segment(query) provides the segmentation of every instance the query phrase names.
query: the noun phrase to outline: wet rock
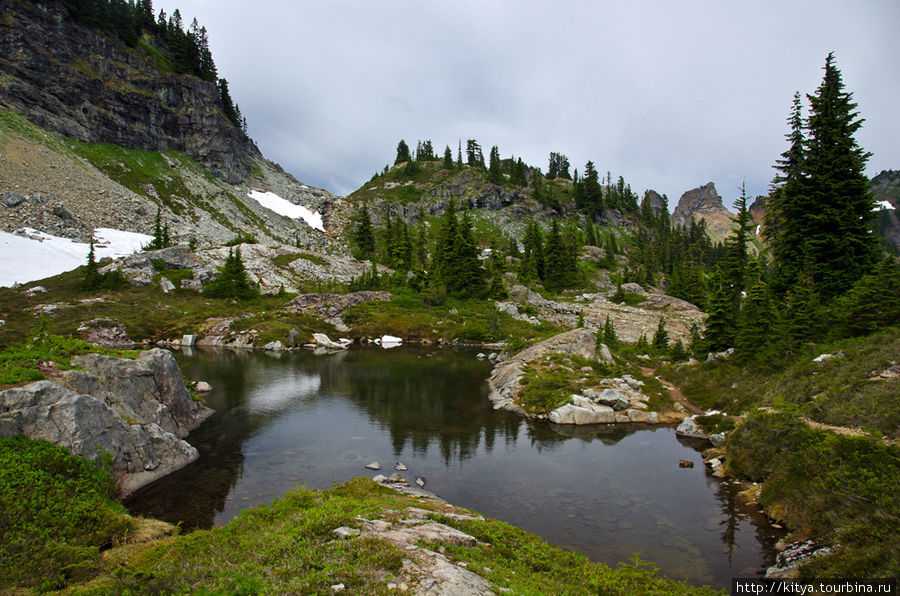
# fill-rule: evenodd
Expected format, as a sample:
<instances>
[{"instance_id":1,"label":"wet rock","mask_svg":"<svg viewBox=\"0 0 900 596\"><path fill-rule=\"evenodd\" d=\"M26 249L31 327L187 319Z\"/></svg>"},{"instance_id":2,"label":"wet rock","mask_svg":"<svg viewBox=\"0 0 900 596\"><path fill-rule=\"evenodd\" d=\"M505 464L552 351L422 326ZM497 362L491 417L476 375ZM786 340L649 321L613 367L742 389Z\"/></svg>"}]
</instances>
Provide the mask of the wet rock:
<instances>
[{"instance_id":1,"label":"wet rock","mask_svg":"<svg viewBox=\"0 0 900 596\"><path fill-rule=\"evenodd\" d=\"M554 410L549 413L548 418L552 423L559 424L568 424L581 425L611 423L615 423L615 414L612 408L602 405L593 404L590 408L577 406L573 404L567 404Z\"/></svg>"},{"instance_id":2,"label":"wet rock","mask_svg":"<svg viewBox=\"0 0 900 596\"><path fill-rule=\"evenodd\" d=\"M181 345L187 347L191 347L195 346L198 339L196 335L190 334L186 334L182 336Z\"/></svg>"},{"instance_id":3,"label":"wet rock","mask_svg":"<svg viewBox=\"0 0 900 596\"><path fill-rule=\"evenodd\" d=\"M691 460L681 459L679 461L679 467L682 468L694 468L694 464Z\"/></svg>"},{"instance_id":4,"label":"wet rock","mask_svg":"<svg viewBox=\"0 0 900 596\"><path fill-rule=\"evenodd\" d=\"M346 348L345 344L331 340L326 334L320 333L314 333L312 338L314 343L319 346L329 349L337 350L341 350Z\"/></svg>"},{"instance_id":5,"label":"wet rock","mask_svg":"<svg viewBox=\"0 0 900 596\"><path fill-rule=\"evenodd\" d=\"M381 470L381 465L376 461L374 461L364 466L366 469L375 470Z\"/></svg>"},{"instance_id":6,"label":"wet rock","mask_svg":"<svg viewBox=\"0 0 900 596\"><path fill-rule=\"evenodd\" d=\"M765 577L772 579L790 579L799 578L799 567L813 558L829 554L833 549L828 546L824 546L813 540L807 540L791 544L776 556L776 564L766 570Z\"/></svg>"},{"instance_id":7,"label":"wet rock","mask_svg":"<svg viewBox=\"0 0 900 596\"><path fill-rule=\"evenodd\" d=\"M195 390L199 393L206 393L211 392L213 388L208 382L204 381L198 381L195 386Z\"/></svg>"}]
</instances>

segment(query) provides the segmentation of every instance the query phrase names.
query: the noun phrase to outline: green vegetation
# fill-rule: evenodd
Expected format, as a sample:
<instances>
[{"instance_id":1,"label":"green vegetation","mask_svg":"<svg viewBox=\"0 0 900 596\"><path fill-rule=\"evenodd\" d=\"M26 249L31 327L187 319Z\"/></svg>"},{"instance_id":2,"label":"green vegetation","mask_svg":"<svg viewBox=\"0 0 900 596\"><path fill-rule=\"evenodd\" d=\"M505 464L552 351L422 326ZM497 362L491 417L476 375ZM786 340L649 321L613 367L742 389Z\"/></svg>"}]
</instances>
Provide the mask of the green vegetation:
<instances>
[{"instance_id":1,"label":"green vegetation","mask_svg":"<svg viewBox=\"0 0 900 596\"><path fill-rule=\"evenodd\" d=\"M21 436L11 439L0 438L0 580L0 591L17 586L27 586L42 590L56 589L94 575L102 565L100 550L122 541L131 530L132 524L123 507L114 501L117 490L110 474L93 463L70 455L67 450L42 440L33 440Z\"/></svg>"},{"instance_id":2,"label":"green vegetation","mask_svg":"<svg viewBox=\"0 0 900 596\"><path fill-rule=\"evenodd\" d=\"M727 471L741 478L757 481L765 480L759 500L773 516L786 522L797 539L826 536L836 546L834 554L811 561L801 569L803 577L895 577L900 565L900 498L896 489L900 484L900 447L868 437L843 436L832 432L812 429L798 418L796 411L785 411L781 413L756 413L727 437Z\"/></svg>"},{"instance_id":3,"label":"green vegetation","mask_svg":"<svg viewBox=\"0 0 900 596\"><path fill-rule=\"evenodd\" d=\"M387 302L369 302L347 308L342 319L353 328L352 336L372 337L388 334L412 340L449 341L457 340L464 343L481 343L501 341L511 338L544 339L561 331L550 324L535 326L498 312L490 301L448 299L441 305L430 305L411 288L392 288L393 301Z\"/></svg>"},{"instance_id":4,"label":"green vegetation","mask_svg":"<svg viewBox=\"0 0 900 596\"><path fill-rule=\"evenodd\" d=\"M251 283L245 269L239 248L233 250L229 248L229 254L220 270L220 274L206 285L203 290L204 295L215 298L223 298L247 301L259 296L259 289Z\"/></svg>"},{"instance_id":5,"label":"green vegetation","mask_svg":"<svg viewBox=\"0 0 900 596\"><path fill-rule=\"evenodd\" d=\"M764 406L779 408L787 406L798 413L825 424L863 429L876 435L900 440L900 392L897 388L897 378L880 378L880 374L895 365L900 349L900 327L894 327L880 334L828 344L810 344L789 363L776 367L765 365L748 365L727 361L713 361L691 366L669 366L661 371L664 376L679 385L688 399L704 408L712 408L738 414ZM834 358L818 363L812 360L823 353L836 354Z\"/></svg>"},{"instance_id":6,"label":"green vegetation","mask_svg":"<svg viewBox=\"0 0 900 596\"><path fill-rule=\"evenodd\" d=\"M31 576L11 575L5 578L9 585L27 581L48 588L65 586L94 594L151 593L331 593L331 586L342 582L349 593L388 593L387 583L404 581L403 559L408 556L402 548L377 537L358 537L336 540L332 530L341 526L360 527L359 518L398 521L407 517L406 508L413 507L433 511L431 518L471 534L485 544L466 548L449 544L426 544L428 548L440 549L454 562L463 563L495 585L520 594L717 594L708 588L694 588L662 578L655 567L636 559L615 569L591 562L582 556L547 544L538 537L495 520L473 521L454 519L444 514L467 511L401 495L362 477L324 491L296 488L274 503L245 510L227 526L164 539L143 546L114 548L102 559L81 559L78 574L54 575L54 570L34 568L47 560L27 561ZM106 537L114 545L121 533ZM44 529L35 523L32 527L40 534Z\"/></svg>"},{"instance_id":7,"label":"green vegetation","mask_svg":"<svg viewBox=\"0 0 900 596\"><path fill-rule=\"evenodd\" d=\"M99 272L97 263L94 256L94 242L92 236L90 240L90 246L86 264L84 267L80 286L82 290L91 291L103 289L108 290L114 290L124 287L127 283L127 281L119 270L114 270L103 273Z\"/></svg>"},{"instance_id":8,"label":"green vegetation","mask_svg":"<svg viewBox=\"0 0 900 596\"><path fill-rule=\"evenodd\" d=\"M8 345L0 353L0 387L20 383L40 380L46 378L40 369L41 363L53 362L59 369L68 369L70 360L75 355L95 352L124 355L120 352L113 352L92 344L80 340L47 333L48 320L44 317L28 343Z\"/></svg>"},{"instance_id":9,"label":"green vegetation","mask_svg":"<svg viewBox=\"0 0 900 596\"><path fill-rule=\"evenodd\" d=\"M548 412L569 402L571 395L589 387L597 387L603 379L620 376L627 371L621 365L607 364L573 355L551 354L545 356L539 361L532 361L524 368L521 383L522 388L517 401L527 412L535 414ZM592 372L581 372L584 367L590 368Z\"/></svg>"}]
</instances>

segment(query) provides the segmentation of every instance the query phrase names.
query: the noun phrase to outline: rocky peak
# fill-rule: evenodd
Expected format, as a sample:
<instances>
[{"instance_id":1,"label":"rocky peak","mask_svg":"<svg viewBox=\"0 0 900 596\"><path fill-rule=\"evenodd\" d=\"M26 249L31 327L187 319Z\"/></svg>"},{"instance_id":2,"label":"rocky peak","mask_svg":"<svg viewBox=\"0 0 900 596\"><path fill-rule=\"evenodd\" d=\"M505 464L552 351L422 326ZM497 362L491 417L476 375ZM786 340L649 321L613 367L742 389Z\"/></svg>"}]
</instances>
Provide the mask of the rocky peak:
<instances>
[{"instance_id":1,"label":"rocky peak","mask_svg":"<svg viewBox=\"0 0 900 596\"><path fill-rule=\"evenodd\" d=\"M659 217L668 207L666 198L660 195L657 191L651 189L646 191L645 196L645 200L649 201L654 217Z\"/></svg>"},{"instance_id":2,"label":"rocky peak","mask_svg":"<svg viewBox=\"0 0 900 596\"><path fill-rule=\"evenodd\" d=\"M673 221L678 225L684 227L689 225L692 218L699 222L702 218L706 221L708 231L713 239L722 240L730 234L732 213L726 209L721 198L718 194L712 181L704 185L686 192L681 196L675 209L672 214Z\"/></svg>"},{"instance_id":3,"label":"rocky peak","mask_svg":"<svg viewBox=\"0 0 900 596\"><path fill-rule=\"evenodd\" d=\"M86 142L108 142L128 148L154 151L177 150L188 154L226 182L234 184L242 182L253 165L252 158L259 155L258 148L225 118L216 84L192 76L163 73L154 65L148 50L129 48L113 35L76 23L59 0L4 2L4 19L0 23L0 106L19 113L43 128Z\"/></svg>"}]
</instances>

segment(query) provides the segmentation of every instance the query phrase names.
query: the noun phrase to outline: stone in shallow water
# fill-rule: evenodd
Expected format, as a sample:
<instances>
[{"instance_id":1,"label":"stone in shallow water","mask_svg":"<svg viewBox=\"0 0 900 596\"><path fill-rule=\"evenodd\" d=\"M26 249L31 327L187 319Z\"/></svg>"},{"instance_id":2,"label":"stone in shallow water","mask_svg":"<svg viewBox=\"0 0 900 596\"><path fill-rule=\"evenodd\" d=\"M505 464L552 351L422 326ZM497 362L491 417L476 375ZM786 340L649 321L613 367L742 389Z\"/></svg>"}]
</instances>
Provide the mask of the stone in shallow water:
<instances>
[{"instance_id":1,"label":"stone in shallow water","mask_svg":"<svg viewBox=\"0 0 900 596\"><path fill-rule=\"evenodd\" d=\"M370 463L365 465L364 467L371 470L381 470L381 465L376 461L374 461Z\"/></svg>"}]
</instances>

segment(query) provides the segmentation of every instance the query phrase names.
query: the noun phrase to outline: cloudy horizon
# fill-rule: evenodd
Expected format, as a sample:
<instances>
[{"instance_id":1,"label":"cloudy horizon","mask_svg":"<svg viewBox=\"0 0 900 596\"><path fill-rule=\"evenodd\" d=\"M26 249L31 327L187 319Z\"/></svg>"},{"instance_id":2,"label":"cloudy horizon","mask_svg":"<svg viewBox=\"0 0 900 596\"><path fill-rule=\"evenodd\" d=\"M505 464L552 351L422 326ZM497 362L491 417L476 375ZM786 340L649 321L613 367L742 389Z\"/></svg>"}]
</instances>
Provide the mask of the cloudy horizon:
<instances>
[{"instance_id":1,"label":"cloudy horizon","mask_svg":"<svg viewBox=\"0 0 900 596\"><path fill-rule=\"evenodd\" d=\"M575 170L592 160L600 172L622 175L638 194L650 188L668 196L671 209L683 192L711 181L730 208L744 179L749 196L765 194L773 174L772 165L786 147L787 119L794 92L813 93L820 82L826 55L831 51L865 122L855 138L872 155L866 173L900 168L900 125L894 111L900 85L891 56L900 55L900 42L892 30L900 20L900 3L884 0L853 4L838 1L756 2L748 6L713 1L606 3L516 1L437 3L269 0L251 5L211 0L156 0L154 9L180 10L187 24L195 17L208 29L215 62L248 122L248 131L265 155L304 182L344 196L393 161L397 143L431 139L437 152L473 137L487 150L496 144L504 158L513 155L545 171L550 151L566 154Z\"/></svg>"}]
</instances>

